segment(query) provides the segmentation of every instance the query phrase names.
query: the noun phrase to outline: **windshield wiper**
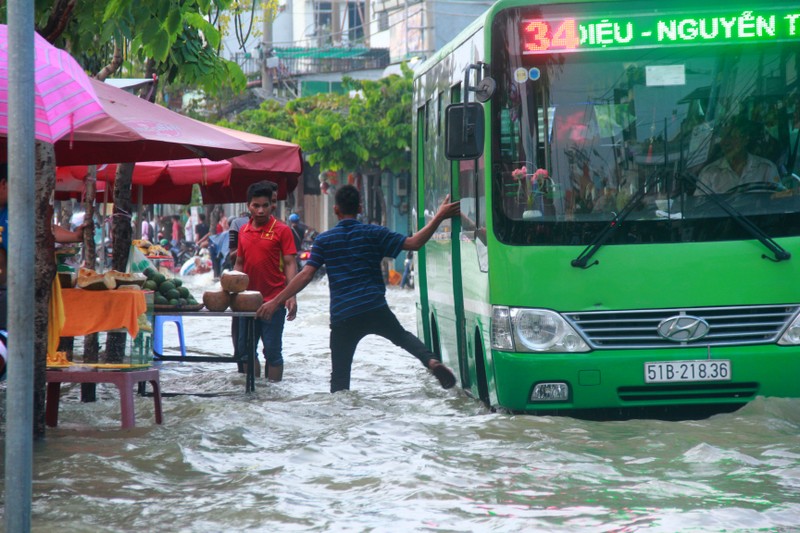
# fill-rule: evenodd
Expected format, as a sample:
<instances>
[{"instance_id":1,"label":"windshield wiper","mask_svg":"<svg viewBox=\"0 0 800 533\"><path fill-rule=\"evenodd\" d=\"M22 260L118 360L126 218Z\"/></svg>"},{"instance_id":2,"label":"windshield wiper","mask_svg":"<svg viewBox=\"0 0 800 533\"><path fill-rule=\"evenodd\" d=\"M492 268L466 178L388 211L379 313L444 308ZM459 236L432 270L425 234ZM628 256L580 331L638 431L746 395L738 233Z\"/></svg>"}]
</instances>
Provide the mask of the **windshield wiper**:
<instances>
[{"instance_id":1,"label":"windshield wiper","mask_svg":"<svg viewBox=\"0 0 800 533\"><path fill-rule=\"evenodd\" d=\"M639 188L636 193L632 196L615 217L611 220L609 225L604 227L595 237L589 245L583 250L579 256L571 261L571 266L578 268L586 269L600 263L596 260L590 264L587 263L612 235L622 223L630 214L647 193L660 179L660 175L657 171L649 178L644 187Z\"/></svg>"},{"instance_id":2,"label":"windshield wiper","mask_svg":"<svg viewBox=\"0 0 800 533\"><path fill-rule=\"evenodd\" d=\"M759 241L774 254L774 258L770 257L766 254L762 254L762 258L775 262L791 259L791 254L783 248L756 225L735 208L726 200L711 189L704 183L689 174L684 174L678 179L684 179L691 183L723 210L744 229Z\"/></svg>"}]
</instances>

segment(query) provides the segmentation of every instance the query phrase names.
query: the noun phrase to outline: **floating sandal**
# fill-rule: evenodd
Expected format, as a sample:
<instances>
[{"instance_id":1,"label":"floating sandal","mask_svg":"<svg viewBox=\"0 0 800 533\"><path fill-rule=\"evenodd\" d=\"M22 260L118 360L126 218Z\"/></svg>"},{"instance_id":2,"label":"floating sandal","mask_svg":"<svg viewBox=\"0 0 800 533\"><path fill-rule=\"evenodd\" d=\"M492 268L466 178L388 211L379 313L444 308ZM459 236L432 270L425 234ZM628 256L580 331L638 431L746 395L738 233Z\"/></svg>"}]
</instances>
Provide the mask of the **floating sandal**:
<instances>
[{"instance_id":1,"label":"floating sandal","mask_svg":"<svg viewBox=\"0 0 800 533\"><path fill-rule=\"evenodd\" d=\"M451 389L456 383L456 379L452 371L439 361L431 360L434 366L429 367L433 374L437 379L442 387L445 389Z\"/></svg>"}]
</instances>

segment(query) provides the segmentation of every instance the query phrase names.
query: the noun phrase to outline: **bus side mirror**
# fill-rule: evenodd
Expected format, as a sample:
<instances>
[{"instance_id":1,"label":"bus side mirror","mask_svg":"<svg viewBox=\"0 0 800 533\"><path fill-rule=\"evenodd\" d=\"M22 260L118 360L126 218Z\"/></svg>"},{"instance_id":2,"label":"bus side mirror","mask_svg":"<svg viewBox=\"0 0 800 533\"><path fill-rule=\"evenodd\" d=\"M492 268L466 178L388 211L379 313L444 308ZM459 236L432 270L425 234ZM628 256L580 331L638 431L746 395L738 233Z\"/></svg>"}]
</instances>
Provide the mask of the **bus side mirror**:
<instances>
[{"instance_id":1,"label":"bus side mirror","mask_svg":"<svg viewBox=\"0 0 800 533\"><path fill-rule=\"evenodd\" d=\"M446 158L450 160L463 160L476 159L482 155L484 142L484 113L482 104L472 102L473 103L450 104L446 110L445 130L446 138Z\"/></svg>"}]
</instances>

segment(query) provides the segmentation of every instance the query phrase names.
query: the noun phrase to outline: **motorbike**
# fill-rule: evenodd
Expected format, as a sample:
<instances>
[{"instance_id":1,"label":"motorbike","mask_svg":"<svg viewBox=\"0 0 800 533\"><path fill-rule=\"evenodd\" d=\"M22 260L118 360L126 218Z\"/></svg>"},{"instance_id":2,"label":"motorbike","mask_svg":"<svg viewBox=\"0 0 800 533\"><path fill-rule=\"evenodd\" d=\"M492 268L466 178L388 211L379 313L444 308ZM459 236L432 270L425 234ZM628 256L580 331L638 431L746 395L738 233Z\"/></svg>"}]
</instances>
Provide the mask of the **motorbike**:
<instances>
[{"instance_id":1,"label":"motorbike","mask_svg":"<svg viewBox=\"0 0 800 533\"><path fill-rule=\"evenodd\" d=\"M183 277L191 275L203 274L213 270L213 263L208 250L204 248L200 248L195 255L185 260L181 265L179 272L180 276Z\"/></svg>"},{"instance_id":2,"label":"motorbike","mask_svg":"<svg viewBox=\"0 0 800 533\"><path fill-rule=\"evenodd\" d=\"M309 229L306 233L306 235L301 246L301 250L298 251L297 260L298 272L301 271L310 258L311 254L311 249L313 245L313 242L318 234L317 231ZM325 267L324 265L316 271L313 279L317 280L325 276Z\"/></svg>"},{"instance_id":3,"label":"motorbike","mask_svg":"<svg viewBox=\"0 0 800 533\"><path fill-rule=\"evenodd\" d=\"M412 289L414 288L414 279L413 256L413 251L409 250L406 255L404 262L404 270L400 286L403 288L408 287Z\"/></svg>"},{"instance_id":4,"label":"motorbike","mask_svg":"<svg viewBox=\"0 0 800 533\"><path fill-rule=\"evenodd\" d=\"M182 265L188 260L193 258L198 253L198 248L194 242L190 242L185 240L181 240L178 250L174 252L175 264L178 265Z\"/></svg>"}]
</instances>

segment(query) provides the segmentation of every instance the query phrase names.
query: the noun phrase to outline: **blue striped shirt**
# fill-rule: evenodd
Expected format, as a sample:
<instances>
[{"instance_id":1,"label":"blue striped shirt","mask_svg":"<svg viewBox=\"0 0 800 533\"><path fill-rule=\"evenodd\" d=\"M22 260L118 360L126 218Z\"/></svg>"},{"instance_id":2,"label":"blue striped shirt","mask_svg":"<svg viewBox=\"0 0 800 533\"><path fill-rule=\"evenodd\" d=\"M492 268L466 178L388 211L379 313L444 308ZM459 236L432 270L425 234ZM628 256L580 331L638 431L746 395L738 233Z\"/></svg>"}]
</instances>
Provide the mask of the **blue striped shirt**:
<instances>
[{"instance_id":1,"label":"blue striped shirt","mask_svg":"<svg viewBox=\"0 0 800 533\"><path fill-rule=\"evenodd\" d=\"M332 324L359 314L388 305L385 298L385 286L381 270L381 262L384 257L397 257L401 251L406 237L381 226L362 223L354 219L343 219L333 228L319 235L314 241L307 264L320 269L325 264L329 282L330 298L330 319Z\"/></svg>"}]
</instances>

